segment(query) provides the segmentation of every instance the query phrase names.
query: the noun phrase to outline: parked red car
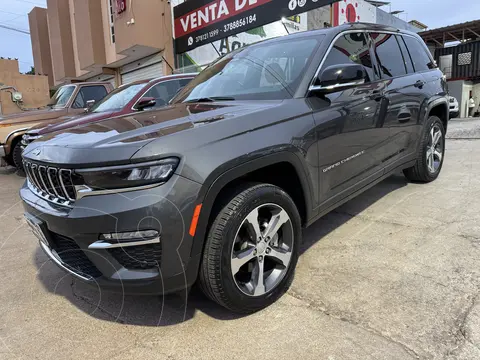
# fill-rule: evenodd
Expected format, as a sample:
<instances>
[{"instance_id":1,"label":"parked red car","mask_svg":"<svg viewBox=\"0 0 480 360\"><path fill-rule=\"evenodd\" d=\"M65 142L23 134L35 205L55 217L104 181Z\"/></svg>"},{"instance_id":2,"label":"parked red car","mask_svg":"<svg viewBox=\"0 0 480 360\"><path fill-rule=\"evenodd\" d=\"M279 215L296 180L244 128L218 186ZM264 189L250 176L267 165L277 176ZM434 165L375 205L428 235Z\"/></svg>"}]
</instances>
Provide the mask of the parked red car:
<instances>
[{"instance_id":1,"label":"parked red car","mask_svg":"<svg viewBox=\"0 0 480 360\"><path fill-rule=\"evenodd\" d=\"M150 80L145 80L133 82L122 86L112 92L90 109L88 113L71 117L63 117L45 126L45 122L40 125L32 128L23 136L22 145L25 147L32 142L47 134L85 124L99 121L118 116L130 114L136 112L159 107L167 105L176 93L194 78L197 74L182 74L180 75L172 75Z\"/></svg>"}]
</instances>

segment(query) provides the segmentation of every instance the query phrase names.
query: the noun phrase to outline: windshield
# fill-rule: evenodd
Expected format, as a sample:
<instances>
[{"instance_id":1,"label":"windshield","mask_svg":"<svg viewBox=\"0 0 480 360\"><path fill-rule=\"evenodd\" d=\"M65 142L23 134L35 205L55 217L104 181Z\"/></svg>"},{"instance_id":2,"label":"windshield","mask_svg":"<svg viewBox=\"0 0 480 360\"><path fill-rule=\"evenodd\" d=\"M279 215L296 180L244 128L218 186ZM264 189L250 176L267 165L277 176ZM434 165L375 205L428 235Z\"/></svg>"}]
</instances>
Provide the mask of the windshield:
<instances>
[{"instance_id":1,"label":"windshield","mask_svg":"<svg viewBox=\"0 0 480 360\"><path fill-rule=\"evenodd\" d=\"M291 98L299 86L306 68L309 64L314 53L322 37L283 40L246 47L226 55L210 65L195 78L173 99L171 103L192 102L199 100L277 100Z\"/></svg>"},{"instance_id":2,"label":"windshield","mask_svg":"<svg viewBox=\"0 0 480 360\"><path fill-rule=\"evenodd\" d=\"M121 87L115 90L108 95L101 101L96 104L92 109L91 112L96 112L94 113L109 111L117 111L122 109L145 87L146 83L142 83L138 84L133 84Z\"/></svg>"},{"instance_id":3,"label":"windshield","mask_svg":"<svg viewBox=\"0 0 480 360\"><path fill-rule=\"evenodd\" d=\"M66 106L68 102L75 90L75 86L61 86L55 93L48 104L48 106L55 108L62 108Z\"/></svg>"}]
</instances>

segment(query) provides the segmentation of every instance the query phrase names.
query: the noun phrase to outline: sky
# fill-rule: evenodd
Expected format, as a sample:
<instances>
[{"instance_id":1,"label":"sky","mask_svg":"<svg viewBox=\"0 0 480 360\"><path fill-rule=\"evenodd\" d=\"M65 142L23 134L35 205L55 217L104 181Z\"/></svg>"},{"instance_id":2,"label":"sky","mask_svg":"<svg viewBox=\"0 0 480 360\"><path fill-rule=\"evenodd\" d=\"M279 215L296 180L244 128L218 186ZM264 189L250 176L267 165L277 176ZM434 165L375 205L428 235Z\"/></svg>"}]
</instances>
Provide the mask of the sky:
<instances>
[{"instance_id":1,"label":"sky","mask_svg":"<svg viewBox=\"0 0 480 360\"><path fill-rule=\"evenodd\" d=\"M33 64L33 59L31 41L29 35L0 28L0 57L9 58L19 58L20 72L28 72ZM29 31L28 14L34 6L46 7L46 0L0 0L0 25L4 25L24 30Z\"/></svg>"},{"instance_id":2,"label":"sky","mask_svg":"<svg viewBox=\"0 0 480 360\"><path fill-rule=\"evenodd\" d=\"M431 29L472 20L480 19L480 0L391 0L391 10L403 10L406 12L400 15L401 18L409 21L415 19L427 25ZM31 43L29 35L0 28L0 57L11 58L19 58L20 72L28 72L33 64L33 60L31 47ZM27 14L35 6L46 7L46 0L0 0L0 25L9 26L28 31L29 27ZM386 11L390 11L390 6L381 7ZM135 0L138 1L149 1L147 0Z\"/></svg>"}]
</instances>

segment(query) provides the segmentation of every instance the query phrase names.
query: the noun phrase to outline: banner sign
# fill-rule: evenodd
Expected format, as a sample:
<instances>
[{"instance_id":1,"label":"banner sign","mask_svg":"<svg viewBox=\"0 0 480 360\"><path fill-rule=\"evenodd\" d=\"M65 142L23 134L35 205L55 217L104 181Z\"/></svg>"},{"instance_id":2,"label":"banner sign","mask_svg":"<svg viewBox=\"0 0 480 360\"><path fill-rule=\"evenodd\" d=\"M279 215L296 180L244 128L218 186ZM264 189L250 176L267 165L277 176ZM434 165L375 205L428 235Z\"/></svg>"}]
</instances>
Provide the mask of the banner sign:
<instances>
[{"instance_id":1,"label":"banner sign","mask_svg":"<svg viewBox=\"0 0 480 360\"><path fill-rule=\"evenodd\" d=\"M339 0L213 0L188 0L174 7L174 24L176 53L182 53L223 38L253 29L272 22L334 3Z\"/></svg>"}]
</instances>

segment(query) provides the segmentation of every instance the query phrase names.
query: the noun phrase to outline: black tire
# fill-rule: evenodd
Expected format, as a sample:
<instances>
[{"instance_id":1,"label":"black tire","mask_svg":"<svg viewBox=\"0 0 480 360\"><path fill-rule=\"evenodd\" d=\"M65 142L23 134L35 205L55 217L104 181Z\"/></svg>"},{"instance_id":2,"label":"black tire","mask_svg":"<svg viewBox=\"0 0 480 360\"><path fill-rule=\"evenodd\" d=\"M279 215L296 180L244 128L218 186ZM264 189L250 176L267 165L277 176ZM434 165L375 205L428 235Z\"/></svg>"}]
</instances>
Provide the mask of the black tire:
<instances>
[{"instance_id":1,"label":"black tire","mask_svg":"<svg viewBox=\"0 0 480 360\"><path fill-rule=\"evenodd\" d=\"M437 116L431 116L428 120L424 128L424 132L423 132L420 145L418 151L416 164L414 166L403 171L406 178L410 181L428 183L437 179L443 166L445 150L445 130L442 122ZM431 145L431 133L432 129L439 129L441 132L441 137L440 141L441 147L441 159L435 171L430 171L427 162L427 152Z\"/></svg>"},{"instance_id":2,"label":"black tire","mask_svg":"<svg viewBox=\"0 0 480 360\"><path fill-rule=\"evenodd\" d=\"M225 199L219 199L225 204L216 217L209 231L205 246L199 277L200 285L203 291L208 297L224 307L234 312L247 314L252 313L268 306L273 303L287 291L293 279L294 272L298 258L298 251L301 240L301 221L299 213L294 202L286 192L276 186L268 184L250 184L238 190L236 194ZM282 208L288 214L290 221L285 222L293 230L291 234L293 241L290 261L284 272L283 278L279 279L277 285L262 295L256 296L250 296L241 291L232 273L231 258L237 232L248 215L255 209L266 204L273 204Z\"/></svg>"},{"instance_id":3,"label":"black tire","mask_svg":"<svg viewBox=\"0 0 480 360\"><path fill-rule=\"evenodd\" d=\"M12 146L11 155L13 163L14 166L19 170L23 171L23 167L22 156L23 149L19 138L18 140L14 141Z\"/></svg>"}]
</instances>

